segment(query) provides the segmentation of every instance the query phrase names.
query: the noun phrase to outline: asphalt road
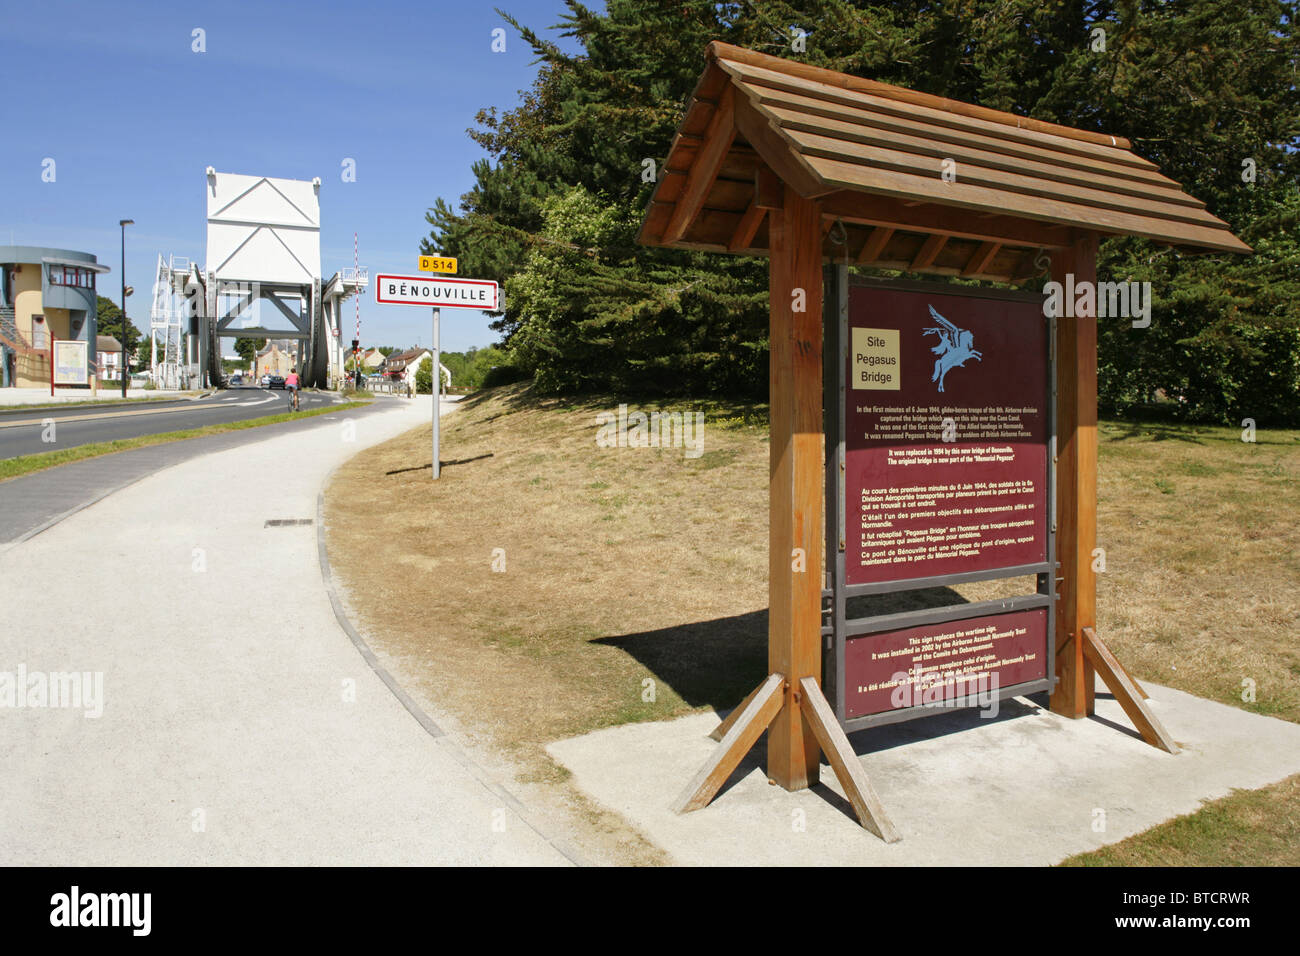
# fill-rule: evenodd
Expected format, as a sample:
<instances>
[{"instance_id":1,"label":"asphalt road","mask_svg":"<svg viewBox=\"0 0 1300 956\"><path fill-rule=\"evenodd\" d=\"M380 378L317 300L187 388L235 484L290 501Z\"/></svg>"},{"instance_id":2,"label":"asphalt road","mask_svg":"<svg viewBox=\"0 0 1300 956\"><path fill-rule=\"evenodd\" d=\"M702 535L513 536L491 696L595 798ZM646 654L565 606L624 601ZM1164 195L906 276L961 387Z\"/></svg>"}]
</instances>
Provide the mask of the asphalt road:
<instances>
[{"instance_id":1,"label":"asphalt road","mask_svg":"<svg viewBox=\"0 0 1300 956\"><path fill-rule=\"evenodd\" d=\"M254 444L282 436L318 429L339 429L341 421L352 421L360 428L366 419L406 400L378 396L371 404L333 414L301 417L274 424L147 446L79 461L0 482L0 554L11 544L29 538L81 509L145 477L198 456Z\"/></svg>"},{"instance_id":2,"label":"asphalt road","mask_svg":"<svg viewBox=\"0 0 1300 956\"><path fill-rule=\"evenodd\" d=\"M232 388L198 399L127 404L109 408L89 406L32 409L20 406L0 411L0 460L79 446L84 444L129 438L264 417L289 411L289 392L248 386ZM340 401L334 394L305 392L300 395L301 410L325 407ZM53 424L52 441L48 440L47 426Z\"/></svg>"}]
</instances>

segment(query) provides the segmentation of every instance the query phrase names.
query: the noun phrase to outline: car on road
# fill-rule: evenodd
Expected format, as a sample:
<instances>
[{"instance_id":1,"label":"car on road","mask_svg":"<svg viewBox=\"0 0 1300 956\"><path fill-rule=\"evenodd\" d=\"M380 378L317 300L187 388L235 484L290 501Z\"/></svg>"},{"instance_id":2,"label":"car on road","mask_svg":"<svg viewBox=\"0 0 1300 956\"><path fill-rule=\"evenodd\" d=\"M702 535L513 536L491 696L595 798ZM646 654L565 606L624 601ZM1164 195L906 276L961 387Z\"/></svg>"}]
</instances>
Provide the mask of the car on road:
<instances>
[{"instance_id":1,"label":"car on road","mask_svg":"<svg viewBox=\"0 0 1300 956\"><path fill-rule=\"evenodd\" d=\"M231 377L230 382L230 386L239 386L243 384L243 379L240 374L236 374Z\"/></svg>"},{"instance_id":2,"label":"car on road","mask_svg":"<svg viewBox=\"0 0 1300 956\"><path fill-rule=\"evenodd\" d=\"M269 379L267 386L268 389L285 389L285 377L278 375L269 375L267 378Z\"/></svg>"},{"instance_id":3,"label":"car on road","mask_svg":"<svg viewBox=\"0 0 1300 956\"><path fill-rule=\"evenodd\" d=\"M271 376L268 374L264 374L261 378L259 382L259 386L264 388L269 386Z\"/></svg>"}]
</instances>

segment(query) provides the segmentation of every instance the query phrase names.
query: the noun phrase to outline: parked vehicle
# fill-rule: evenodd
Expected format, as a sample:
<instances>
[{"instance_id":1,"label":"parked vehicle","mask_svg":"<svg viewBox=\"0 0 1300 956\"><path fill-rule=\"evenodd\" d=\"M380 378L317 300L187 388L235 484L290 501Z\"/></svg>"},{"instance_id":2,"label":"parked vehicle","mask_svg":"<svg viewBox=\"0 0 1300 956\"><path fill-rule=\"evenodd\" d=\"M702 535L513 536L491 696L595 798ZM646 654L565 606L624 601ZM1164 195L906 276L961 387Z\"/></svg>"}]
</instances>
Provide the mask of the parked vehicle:
<instances>
[{"instance_id":1,"label":"parked vehicle","mask_svg":"<svg viewBox=\"0 0 1300 956\"><path fill-rule=\"evenodd\" d=\"M261 378L259 383L260 387L264 388L269 387L271 376L268 374L264 374Z\"/></svg>"}]
</instances>

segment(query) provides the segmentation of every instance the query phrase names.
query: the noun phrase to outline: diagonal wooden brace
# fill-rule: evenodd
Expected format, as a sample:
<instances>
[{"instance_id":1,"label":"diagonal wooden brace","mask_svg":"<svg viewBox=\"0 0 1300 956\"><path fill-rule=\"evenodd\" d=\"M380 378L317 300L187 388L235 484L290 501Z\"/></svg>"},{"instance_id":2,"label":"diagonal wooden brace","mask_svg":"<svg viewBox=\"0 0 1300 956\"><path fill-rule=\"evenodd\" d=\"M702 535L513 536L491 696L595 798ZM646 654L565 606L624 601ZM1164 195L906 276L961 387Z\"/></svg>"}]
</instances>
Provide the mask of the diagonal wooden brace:
<instances>
[{"instance_id":1,"label":"diagonal wooden brace","mask_svg":"<svg viewBox=\"0 0 1300 956\"><path fill-rule=\"evenodd\" d=\"M1084 654L1110 690L1145 741L1174 755L1180 750L1145 702L1143 693L1091 627L1084 627L1082 631Z\"/></svg>"},{"instance_id":2,"label":"diagonal wooden brace","mask_svg":"<svg viewBox=\"0 0 1300 956\"><path fill-rule=\"evenodd\" d=\"M897 842L901 837L888 817L861 764L816 681L809 676L801 680L802 697L800 703L802 713L812 727L819 743L849 799L862 826L874 833L887 843Z\"/></svg>"},{"instance_id":3,"label":"diagonal wooden brace","mask_svg":"<svg viewBox=\"0 0 1300 956\"><path fill-rule=\"evenodd\" d=\"M728 720L731 724L712 756L683 791L673 806L674 813L683 813L702 808L708 804L781 709L784 698L785 678L779 674L771 674L765 681Z\"/></svg>"},{"instance_id":4,"label":"diagonal wooden brace","mask_svg":"<svg viewBox=\"0 0 1300 956\"><path fill-rule=\"evenodd\" d=\"M708 804L781 709L785 699L786 681L781 674L772 674L742 702L710 736L721 740L713 755L672 805L675 812L683 813L702 808ZM862 826L890 844L901 838L884 809L815 679L809 677L801 680L795 695L801 717L808 724L835 772Z\"/></svg>"},{"instance_id":5,"label":"diagonal wooden brace","mask_svg":"<svg viewBox=\"0 0 1300 956\"><path fill-rule=\"evenodd\" d=\"M766 684L764 683L755 688L708 736L717 741L721 741L741 716L745 710Z\"/></svg>"}]
</instances>

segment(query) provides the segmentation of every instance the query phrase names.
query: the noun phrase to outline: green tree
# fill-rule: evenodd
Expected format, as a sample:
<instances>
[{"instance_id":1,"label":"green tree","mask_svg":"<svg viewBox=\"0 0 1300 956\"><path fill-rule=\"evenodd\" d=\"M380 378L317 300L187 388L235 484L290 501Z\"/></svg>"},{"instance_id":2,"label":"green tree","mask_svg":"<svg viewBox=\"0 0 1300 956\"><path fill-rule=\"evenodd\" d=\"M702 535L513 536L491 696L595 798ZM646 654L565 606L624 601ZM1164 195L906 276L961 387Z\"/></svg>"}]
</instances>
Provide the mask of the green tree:
<instances>
[{"instance_id":1,"label":"green tree","mask_svg":"<svg viewBox=\"0 0 1300 956\"><path fill-rule=\"evenodd\" d=\"M492 367L510 364L510 354L496 345L482 348L471 348L464 352L441 352L442 364L450 375L450 382L459 388L476 389L482 387L487 374Z\"/></svg>"},{"instance_id":2,"label":"green tree","mask_svg":"<svg viewBox=\"0 0 1300 956\"><path fill-rule=\"evenodd\" d=\"M820 0L718 3L701 0L608 0L602 12L570 0L558 29L580 47L574 54L503 14L539 58L538 76L515 110L483 110L471 135L490 156L474 165L475 184L454 210L440 198L426 214L432 230L420 250L459 256L463 271L504 281L506 309L493 321L511 358L548 390L611 389L766 393L766 264L730 256L638 247L634 237L654 185L641 176L648 158L660 170L682 109L703 67L705 44L714 39L1013 113L1123 136L1256 247L1253 257L1193 256L1125 237L1102 243L1099 278L1152 280L1156 300L1150 329L1106 322L1099 337L1102 403L1124 408L1164 392L1190 414L1227 419L1253 404L1295 421L1295 343L1300 321L1293 198L1300 173L1300 96L1294 82L1297 47L1291 4L1275 0L985 0L943 5L921 0L880 3ZM805 49L792 50L792 26L807 30ZM1244 160L1251 160L1255 182L1243 179Z\"/></svg>"},{"instance_id":3,"label":"green tree","mask_svg":"<svg viewBox=\"0 0 1300 956\"><path fill-rule=\"evenodd\" d=\"M125 339L123 337L121 308L111 300L103 296L97 296L97 334L111 336L124 346L128 356L140 349L142 339L145 346L135 364L147 368L150 360L148 341L141 331L135 326L128 316Z\"/></svg>"},{"instance_id":4,"label":"green tree","mask_svg":"<svg viewBox=\"0 0 1300 956\"><path fill-rule=\"evenodd\" d=\"M234 350L246 363L251 364L254 360L257 352L266 346L267 340L263 338L237 337L234 344Z\"/></svg>"}]
</instances>

